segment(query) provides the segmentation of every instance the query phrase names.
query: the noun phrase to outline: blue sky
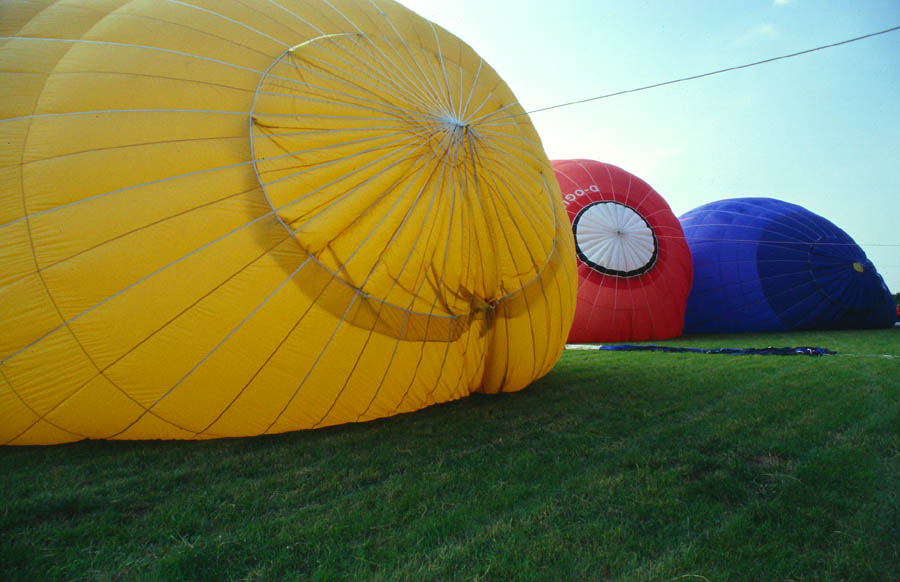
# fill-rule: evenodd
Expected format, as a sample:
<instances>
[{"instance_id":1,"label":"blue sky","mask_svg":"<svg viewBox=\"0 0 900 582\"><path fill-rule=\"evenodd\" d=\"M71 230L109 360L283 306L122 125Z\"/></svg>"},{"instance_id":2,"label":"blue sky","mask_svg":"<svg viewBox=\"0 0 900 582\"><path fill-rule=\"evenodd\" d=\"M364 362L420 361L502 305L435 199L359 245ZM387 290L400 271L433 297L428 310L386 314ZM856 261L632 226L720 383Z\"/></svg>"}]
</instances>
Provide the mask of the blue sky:
<instances>
[{"instance_id":1,"label":"blue sky","mask_svg":"<svg viewBox=\"0 0 900 582\"><path fill-rule=\"evenodd\" d=\"M589 158L618 165L650 183L679 215L707 202L739 196L768 196L799 204L839 225L862 246L893 292L900 292L900 30L884 35L790 59L674 85L533 114L532 119L550 159ZM900 25L900 2L893 0L830 1L820 0L700 1L576 0L400 0L404 4L463 39L499 72L526 109L530 110L748 63L839 41Z\"/></svg>"}]
</instances>

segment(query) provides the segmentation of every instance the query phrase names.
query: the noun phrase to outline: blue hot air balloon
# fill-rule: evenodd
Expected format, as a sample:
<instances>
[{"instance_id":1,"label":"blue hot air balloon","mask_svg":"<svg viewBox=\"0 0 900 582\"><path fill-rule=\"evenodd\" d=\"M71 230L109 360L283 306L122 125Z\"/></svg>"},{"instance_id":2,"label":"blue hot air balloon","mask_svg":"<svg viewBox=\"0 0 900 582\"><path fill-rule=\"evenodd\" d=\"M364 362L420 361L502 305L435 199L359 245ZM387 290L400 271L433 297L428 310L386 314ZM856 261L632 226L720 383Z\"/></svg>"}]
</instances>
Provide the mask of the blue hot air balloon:
<instances>
[{"instance_id":1,"label":"blue hot air balloon","mask_svg":"<svg viewBox=\"0 0 900 582\"><path fill-rule=\"evenodd\" d=\"M736 198L706 204L684 214L680 219L693 259L693 286L687 302L684 332L692 333L746 332L891 327L895 318L894 301L883 280L865 254L849 235L828 220L797 205L770 198Z\"/></svg>"}]
</instances>

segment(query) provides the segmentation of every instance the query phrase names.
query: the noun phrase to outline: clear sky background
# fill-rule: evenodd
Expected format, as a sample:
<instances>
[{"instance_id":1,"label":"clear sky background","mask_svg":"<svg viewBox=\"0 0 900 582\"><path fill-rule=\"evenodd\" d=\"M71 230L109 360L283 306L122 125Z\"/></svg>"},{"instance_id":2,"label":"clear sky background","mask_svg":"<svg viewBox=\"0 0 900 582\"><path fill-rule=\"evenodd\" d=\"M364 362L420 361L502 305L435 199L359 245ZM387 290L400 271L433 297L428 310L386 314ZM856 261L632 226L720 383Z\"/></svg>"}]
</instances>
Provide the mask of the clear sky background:
<instances>
[{"instance_id":1,"label":"clear sky background","mask_svg":"<svg viewBox=\"0 0 900 582\"><path fill-rule=\"evenodd\" d=\"M650 183L667 201L677 216L711 201L742 196L767 196L798 204L836 223L860 244L894 293L900 291L900 30L846 45L710 77L533 114L531 118L551 159L588 158L618 165ZM709 0L399 0L404 4L464 40L498 71L527 111L753 62L840 41L900 25L900 0Z\"/></svg>"}]
</instances>

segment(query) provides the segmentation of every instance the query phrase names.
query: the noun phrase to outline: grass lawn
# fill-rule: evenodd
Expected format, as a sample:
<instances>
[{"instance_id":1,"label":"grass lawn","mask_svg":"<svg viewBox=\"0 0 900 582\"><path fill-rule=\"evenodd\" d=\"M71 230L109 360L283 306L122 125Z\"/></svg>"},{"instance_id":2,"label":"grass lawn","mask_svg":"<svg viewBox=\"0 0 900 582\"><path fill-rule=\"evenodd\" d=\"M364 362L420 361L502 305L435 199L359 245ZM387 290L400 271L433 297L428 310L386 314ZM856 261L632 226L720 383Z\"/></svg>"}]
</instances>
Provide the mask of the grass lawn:
<instances>
[{"instance_id":1,"label":"grass lawn","mask_svg":"<svg viewBox=\"0 0 900 582\"><path fill-rule=\"evenodd\" d=\"M0 447L0 580L230 579L467 580L891 581L900 577L900 328L871 331L725 336L687 336L665 345L711 347L820 346L839 352L833 356L740 356L681 353L566 351L552 372L520 393L479 396L372 423L257 438L194 442L88 442L48 447Z\"/></svg>"}]
</instances>

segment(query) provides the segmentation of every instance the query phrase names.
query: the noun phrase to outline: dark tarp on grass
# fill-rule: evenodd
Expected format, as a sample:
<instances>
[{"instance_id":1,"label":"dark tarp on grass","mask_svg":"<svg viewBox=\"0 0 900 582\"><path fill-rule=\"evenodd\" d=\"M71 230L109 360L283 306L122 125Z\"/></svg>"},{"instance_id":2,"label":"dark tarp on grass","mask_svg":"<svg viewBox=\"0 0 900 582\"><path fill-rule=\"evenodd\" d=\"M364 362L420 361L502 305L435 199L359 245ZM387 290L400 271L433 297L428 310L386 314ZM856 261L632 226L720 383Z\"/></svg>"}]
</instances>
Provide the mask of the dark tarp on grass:
<instances>
[{"instance_id":1,"label":"dark tarp on grass","mask_svg":"<svg viewBox=\"0 0 900 582\"><path fill-rule=\"evenodd\" d=\"M738 348L699 348L646 345L634 345L622 344L620 345L604 345L596 346L596 349L614 351L651 351L674 352L686 352L712 354L745 355L800 355L815 356L832 355L837 353L826 348L805 346L793 347Z\"/></svg>"}]
</instances>

